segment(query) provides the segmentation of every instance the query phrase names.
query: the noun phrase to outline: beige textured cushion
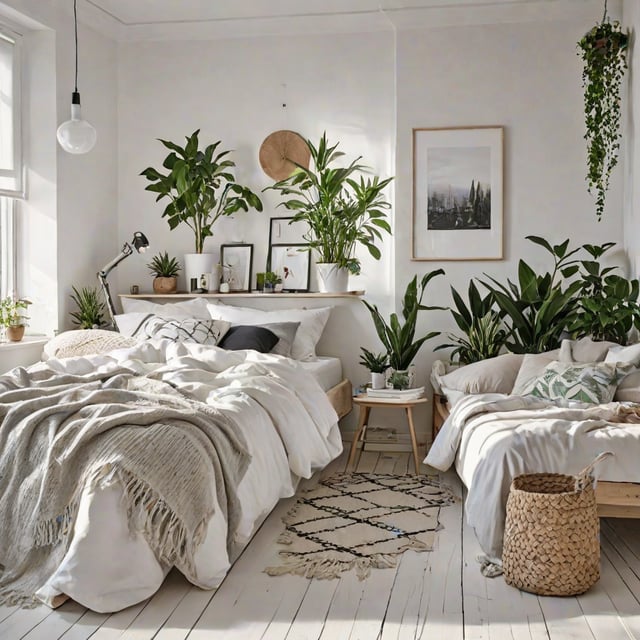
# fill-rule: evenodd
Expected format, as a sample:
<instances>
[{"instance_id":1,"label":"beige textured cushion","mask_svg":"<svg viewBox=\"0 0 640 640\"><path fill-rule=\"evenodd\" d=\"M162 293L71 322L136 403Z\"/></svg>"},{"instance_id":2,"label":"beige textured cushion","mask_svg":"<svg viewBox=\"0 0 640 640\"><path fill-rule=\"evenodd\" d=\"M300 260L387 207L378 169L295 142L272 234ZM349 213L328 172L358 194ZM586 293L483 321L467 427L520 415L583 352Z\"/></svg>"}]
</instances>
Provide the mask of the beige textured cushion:
<instances>
[{"instance_id":1,"label":"beige textured cushion","mask_svg":"<svg viewBox=\"0 0 640 640\"><path fill-rule=\"evenodd\" d=\"M579 363L587 363L604 361L607 354L610 348L619 346L617 343L604 341L594 341L589 337L584 337L578 340L563 340L561 349L563 354L566 348L565 342L570 346L571 361ZM563 356L562 361L568 361Z\"/></svg>"},{"instance_id":2,"label":"beige textured cushion","mask_svg":"<svg viewBox=\"0 0 640 640\"><path fill-rule=\"evenodd\" d=\"M61 333L47 343L44 348L44 353L47 358L62 358L106 353L116 349L132 347L137 344L136 340L113 331L91 329L87 330L74 330Z\"/></svg>"},{"instance_id":3,"label":"beige textured cushion","mask_svg":"<svg viewBox=\"0 0 640 640\"><path fill-rule=\"evenodd\" d=\"M614 398L615 401L640 403L640 371L634 371L625 377L620 383L617 388Z\"/></svg>"},{"instance_id":4,"label":"beige textured cushion","mask_svg":"<svg viewBox=\"0 0 640 640\"><path fill-rule=\"evenodd\" d=\"M565 361L560 356L560 348L554 350L538 354L525 354L519 371L511 392L512 395L522 395L522 393L527 387L531 381L539 376L552 361L557 360Z\"/></svg>"},{"instance_id":5,"label":"beige textured cushion","mask_svg":"<svg viewBox=\"0 0 640 640\"><path fill-rule=\"evenodd\" d=\"M468 394L491 393L510 393L512 389L524 357L523 355L509 353L460 367L440 377L440 385L443 390L448 389Z\"/></svg>"},{"instance_id":6,"label":"beige textured cushion","mask_svg":"<svg viewBox=\"0 0 640 640\"><path fill-rule=\"evenodd\" d=\"M618 346L609 348L609 349L605 358L605 362L612 362L629 363L636 366L640 365L640 343L627 346Z\"/></svg>"}]
</instances>

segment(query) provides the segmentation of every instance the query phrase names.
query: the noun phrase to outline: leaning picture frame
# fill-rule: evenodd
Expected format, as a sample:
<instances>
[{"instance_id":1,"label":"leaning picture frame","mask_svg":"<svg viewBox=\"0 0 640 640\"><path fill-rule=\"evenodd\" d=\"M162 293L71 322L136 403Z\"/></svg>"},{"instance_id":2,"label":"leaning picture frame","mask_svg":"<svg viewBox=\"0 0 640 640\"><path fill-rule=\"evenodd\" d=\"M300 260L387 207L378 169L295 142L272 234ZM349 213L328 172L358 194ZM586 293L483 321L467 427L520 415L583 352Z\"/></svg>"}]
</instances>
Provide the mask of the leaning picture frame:
<instances>
[{"instance_id":1,"label":"leaning picture frame","mask_svg":"<svg viewBox=\"0 0 640 640\"><path fill-rule=\"evenodd\" d=\"M294 244L272 244L270 247L269 258L270 270L282 277L283 291L288 292L296 293L308 292L310 287L310 273L311 267L310 260L311 256L308 245L303 243Z\"/></svg>"},{"instance_id":2,"label":"leaning picture frame","mask_svg":"<svg viewBox=\"0 0 640 640\"><path fill-rule=\"evenodd\" d=\"M413 129L413 212L411 242L411 259L415 261L492 260L503 260L503 126L481 126L455 128Z\"/></svg>"},{"instance_id":3,"label":"leaning picture frame","mask_svg":"<svg viewBox=\"0 0 640 640\"><path fill-rule=\"evenodd\" d=\"M220 246L220 258L222 269L222 281L229 283L229 292L250 292L251 287L253 249L253 244L238 244L224 244Z\"/></svg>"}]
</instances>

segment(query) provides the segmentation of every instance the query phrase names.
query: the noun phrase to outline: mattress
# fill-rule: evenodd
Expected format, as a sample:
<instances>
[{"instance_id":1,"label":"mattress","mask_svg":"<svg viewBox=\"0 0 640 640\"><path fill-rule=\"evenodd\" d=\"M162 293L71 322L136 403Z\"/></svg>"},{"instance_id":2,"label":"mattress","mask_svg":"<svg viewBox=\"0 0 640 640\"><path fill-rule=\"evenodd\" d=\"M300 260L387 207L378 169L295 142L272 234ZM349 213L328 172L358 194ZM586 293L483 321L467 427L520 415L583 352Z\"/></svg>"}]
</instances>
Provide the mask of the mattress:
<instances>
[{"instance_id":1,"label":"mattress","mask_svg":"<svg viewBox=\"0 0 640 640\"><path fill-rule=\"evenodd\" d=\"M341 382L343 378L341 361L339 358L326 356L319 356L315 361L299 361L299 364L308 372L312 374L319 383L324 391L327 391Z\"/></svg>"}]
</instances>

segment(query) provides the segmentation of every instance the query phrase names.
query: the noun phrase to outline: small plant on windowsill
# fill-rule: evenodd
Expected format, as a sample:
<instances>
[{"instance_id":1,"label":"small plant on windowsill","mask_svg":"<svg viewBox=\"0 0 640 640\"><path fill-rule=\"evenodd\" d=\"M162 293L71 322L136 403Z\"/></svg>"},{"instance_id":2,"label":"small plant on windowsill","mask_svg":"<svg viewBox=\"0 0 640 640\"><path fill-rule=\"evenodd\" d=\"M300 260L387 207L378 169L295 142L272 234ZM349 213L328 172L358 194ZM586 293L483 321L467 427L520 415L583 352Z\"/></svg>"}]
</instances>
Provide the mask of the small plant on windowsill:
<instances>
[{"instance_id":1,"label":"small plant on windowsill","mask_svg":"<svg viewBox=\"0 0 640 640\"><path fill-rule=\"evenodd\" d=\"M32 302L27 299L8 296L0 301L0 325L7 340L13 342L17 342L22 340L27 323L26 322L29 318L24 312Z\"/></svg>"},{"instance_id":2,"label":"small plant on windowsill","mask_svg":"<svg viewBox=\"0 0 640 640\"><path fill-rule=\"evenodd\" d=\"M83 287L79 290L74 286L72 287L73 293L70 298L77 305L77 310L70 313L73 324L81 329L88 329L99 328L104 325L104 320L105 304L101 301L99 290L95 287Z\"/></svg>"}]
</instances>

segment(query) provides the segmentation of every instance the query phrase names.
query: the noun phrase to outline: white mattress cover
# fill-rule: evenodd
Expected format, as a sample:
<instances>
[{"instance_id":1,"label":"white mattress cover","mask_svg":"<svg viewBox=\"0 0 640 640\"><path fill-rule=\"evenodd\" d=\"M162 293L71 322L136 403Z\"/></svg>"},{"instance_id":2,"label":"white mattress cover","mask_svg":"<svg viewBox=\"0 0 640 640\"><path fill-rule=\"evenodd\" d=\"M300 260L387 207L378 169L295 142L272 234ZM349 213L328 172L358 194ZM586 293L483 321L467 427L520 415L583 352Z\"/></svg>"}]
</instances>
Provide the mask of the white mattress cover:
<instances>
[{"instance_id":1,"label":"white mattress cover","mask_svg":"<svg viewBox=\"0 0 640 640\"><path fill-rule=\"evenodd\" d=\"M324 391L327 391L341 382L343 378L341 359L328 356L318 356L317 360L309 361L299 361L299 363L305 370L313 375Z\"/></svg>"}]
</instances>

